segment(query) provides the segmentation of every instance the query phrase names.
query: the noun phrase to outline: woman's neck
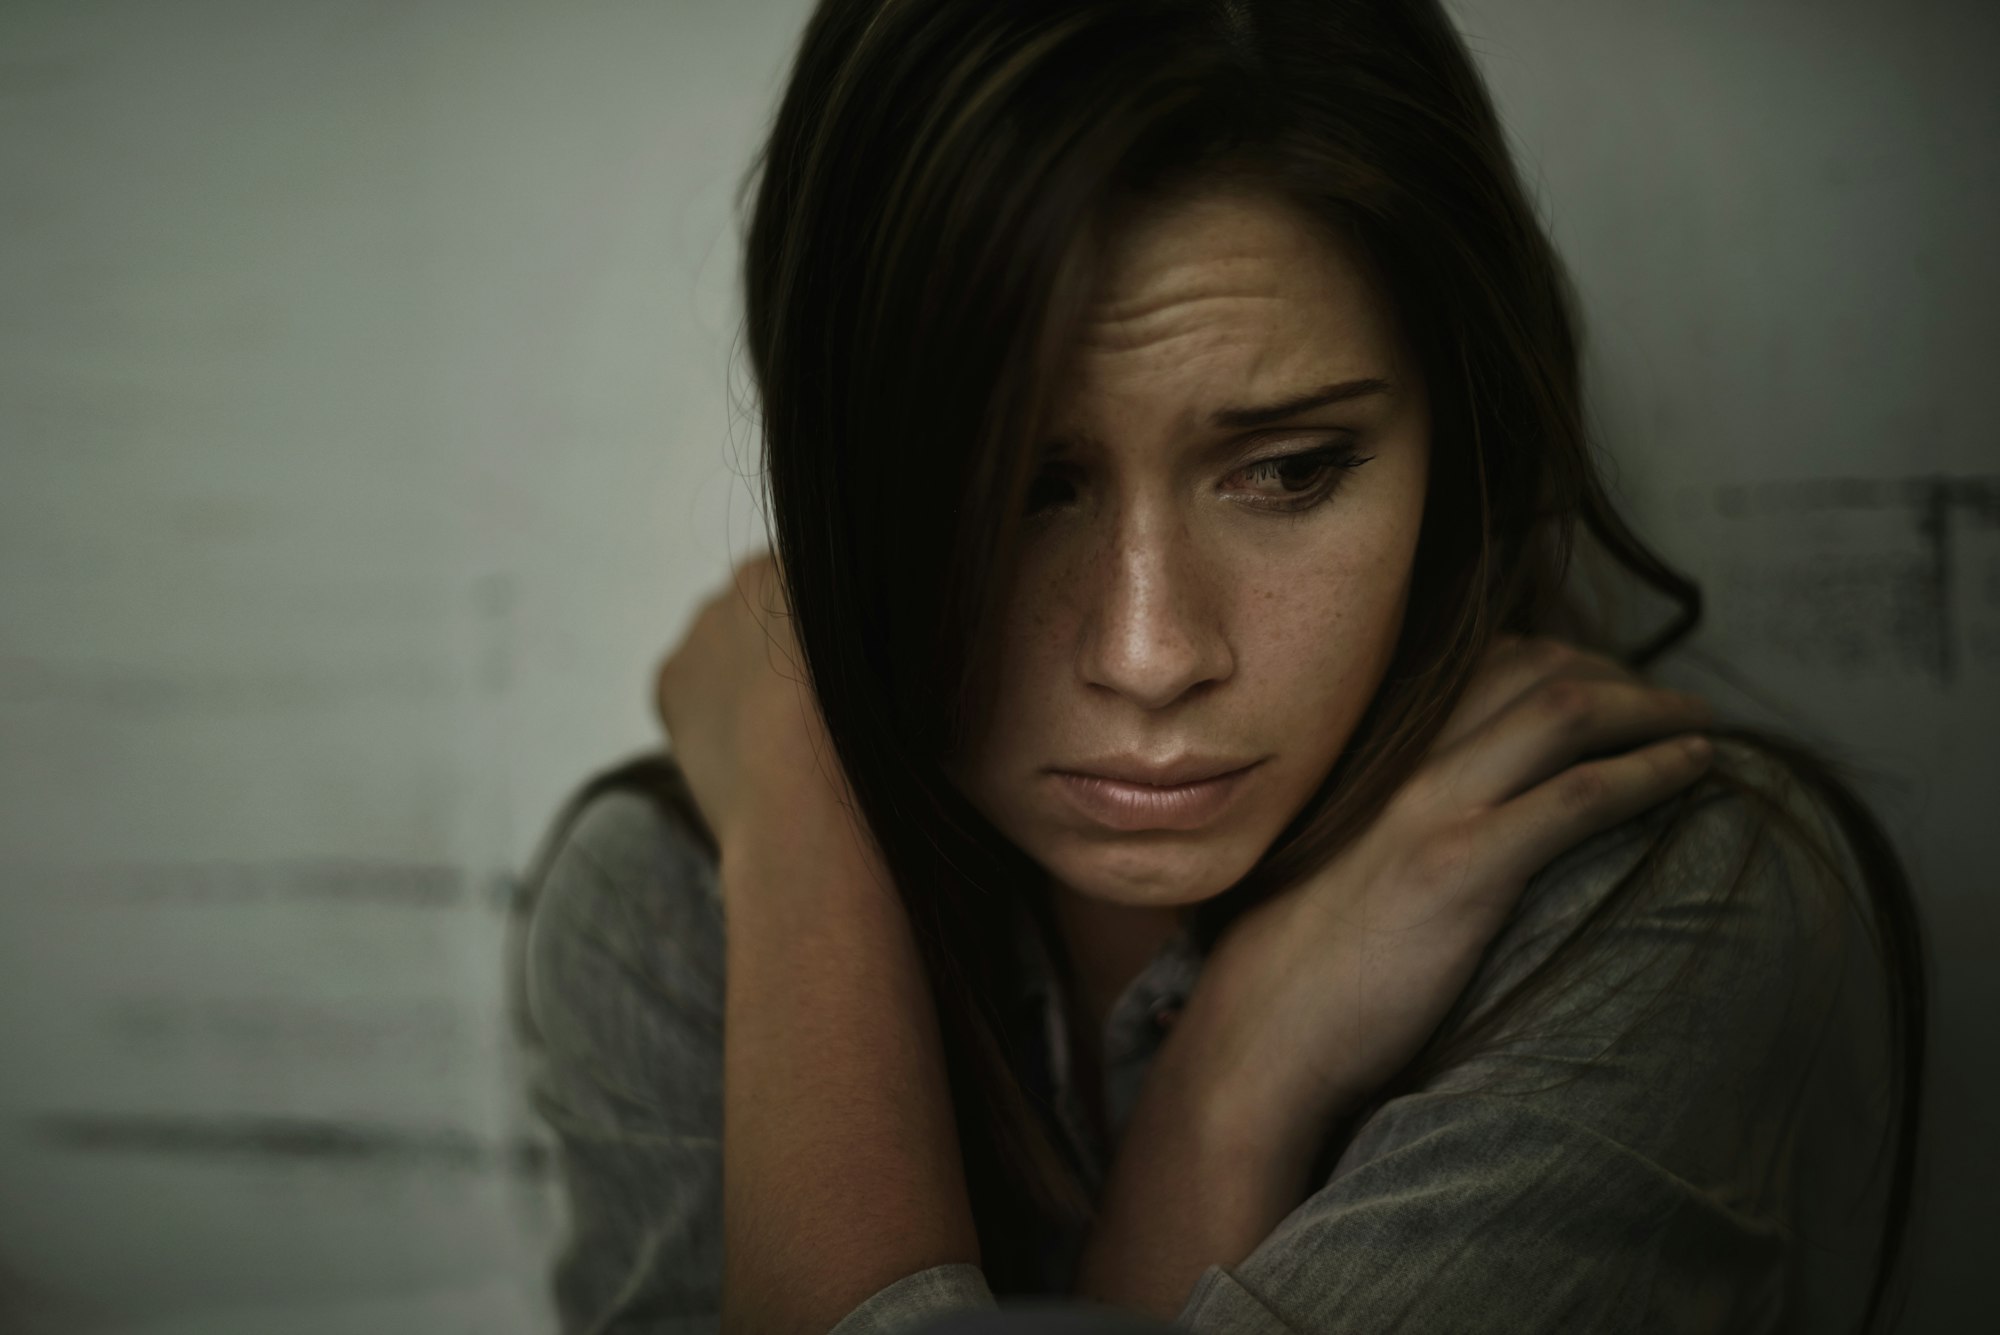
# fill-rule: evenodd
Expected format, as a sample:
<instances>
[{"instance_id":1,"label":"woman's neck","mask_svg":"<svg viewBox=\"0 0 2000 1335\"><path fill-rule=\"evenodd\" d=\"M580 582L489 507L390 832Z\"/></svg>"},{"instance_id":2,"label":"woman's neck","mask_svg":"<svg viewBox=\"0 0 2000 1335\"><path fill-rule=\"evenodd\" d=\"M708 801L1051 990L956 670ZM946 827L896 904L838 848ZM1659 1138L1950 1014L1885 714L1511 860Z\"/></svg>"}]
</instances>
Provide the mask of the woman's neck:
<instances>
[{"instance_id":1,"label":"woman's neck","mask_svg":"<svg viewBox=\"0 0 2000 1335\"><path fill-rule=\"evenodd\" d=\"M1050 887L1054 917L1071 961L1080 1005L1091 1036L1101 1036L1112 1007L1124 990L1183 924L1183 910L1177 907L1133 907L1089 899L1057 885Z\"/></svg>"}]
</instances>

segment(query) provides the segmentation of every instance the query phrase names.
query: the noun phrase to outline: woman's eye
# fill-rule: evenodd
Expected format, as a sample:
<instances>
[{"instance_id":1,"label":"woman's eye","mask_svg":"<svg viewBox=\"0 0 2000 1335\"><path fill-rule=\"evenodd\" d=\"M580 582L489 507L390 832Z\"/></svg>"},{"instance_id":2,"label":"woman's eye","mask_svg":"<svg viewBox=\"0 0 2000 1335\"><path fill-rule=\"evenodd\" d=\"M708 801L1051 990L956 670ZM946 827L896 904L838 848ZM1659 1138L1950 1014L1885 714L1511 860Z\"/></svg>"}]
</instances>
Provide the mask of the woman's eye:
<instances>
[{"instance_id":1,"label":"woman's eye","mask_svg":"<svg viewBox=\"0 0 2000 1335\"><path fill-rule=\"evenodd\" d=\"M1031 515L1070 503L1075 499L1076 489L1072 475L1062 465L1047 465L1030 482L1025 503L1025 511Z\"/></svg>"},{"instance_id":2,"label":"woman's eye","mask_svg":"<svg viewBox=\"0 0 2000 1335\"><path fill-rule=\"evenodd\" d=\"M1347 472L1368 461L1371 456L1361 456L1348 444L1334 444L1265 459L1232 472L1224 490L1259 508L1296 511L1308 509L1330 498L1339 488ZM1079 473L1073 464L1052 463L1044 465L1030 482L1024 504L1025 513L1030 516L1072 505L1078 500Z\"/></svg>"},{"instance_id":3,"label":"woman's eye","mask_svg":"<svg viewBox=\"0 0 2000 1335\"><path fill-rule=\"evenodd\" d=\"M1303 509L1327 499L1338 490L1346 472L1368 461L1373 456L1360 456L1348 445L1331 445L1263 460L1245 467L1231 477L1244 479L1245 486L1229 488L1256 493L1253 503L1281 509Z\"/></svg>"}]
</instances>

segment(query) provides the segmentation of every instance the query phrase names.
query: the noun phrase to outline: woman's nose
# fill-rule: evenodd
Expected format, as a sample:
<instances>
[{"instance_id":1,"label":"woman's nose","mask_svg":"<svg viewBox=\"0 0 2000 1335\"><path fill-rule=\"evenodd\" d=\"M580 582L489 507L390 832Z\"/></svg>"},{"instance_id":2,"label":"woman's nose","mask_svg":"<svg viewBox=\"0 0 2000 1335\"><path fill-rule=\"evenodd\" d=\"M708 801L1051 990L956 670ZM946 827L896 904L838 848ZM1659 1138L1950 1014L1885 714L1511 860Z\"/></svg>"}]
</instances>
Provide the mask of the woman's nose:
<instances>
[{"instance_id":1,"label":"woman's nose","mask_svg":"<svg viewBox=\"0 0 2000 1335\"><path fill-rule=\"evenodd\" d=\"M1086 683L1112 691L1144 709L1168 706L1203 684L1223 680L1233 671L1233 661L1210 579L1196 556L1183 526L1171 523L1150 525L1151 530L1123 533L1103 559L1079 649L1079 674Z\"/></svg>"}]
</instances>

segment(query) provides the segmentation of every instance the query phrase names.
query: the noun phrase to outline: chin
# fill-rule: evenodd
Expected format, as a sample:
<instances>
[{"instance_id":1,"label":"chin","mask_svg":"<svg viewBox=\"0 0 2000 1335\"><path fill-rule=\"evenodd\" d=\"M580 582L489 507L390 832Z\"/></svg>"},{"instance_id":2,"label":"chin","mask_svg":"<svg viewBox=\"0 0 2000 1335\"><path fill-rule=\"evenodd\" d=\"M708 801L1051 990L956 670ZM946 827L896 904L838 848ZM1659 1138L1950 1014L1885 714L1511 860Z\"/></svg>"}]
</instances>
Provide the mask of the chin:
<instances>
[{"instance_id":1,"label":"chin","mask_svg":"<svg viewBox=\"0 0 2000 1335\"><path fill-rule=\"evenodd\" d=\"M1212 837L1194 842L1185 836L1147 835L1113 843L1092 841L1082 846L1068 845L1041 861L1059 883L1077 895L1101 902L1132 907L1173 907L1191 905L1215 897L1233 886L1256 863L1255 849L1248 854Z\"/></svg>"}]
</instances>

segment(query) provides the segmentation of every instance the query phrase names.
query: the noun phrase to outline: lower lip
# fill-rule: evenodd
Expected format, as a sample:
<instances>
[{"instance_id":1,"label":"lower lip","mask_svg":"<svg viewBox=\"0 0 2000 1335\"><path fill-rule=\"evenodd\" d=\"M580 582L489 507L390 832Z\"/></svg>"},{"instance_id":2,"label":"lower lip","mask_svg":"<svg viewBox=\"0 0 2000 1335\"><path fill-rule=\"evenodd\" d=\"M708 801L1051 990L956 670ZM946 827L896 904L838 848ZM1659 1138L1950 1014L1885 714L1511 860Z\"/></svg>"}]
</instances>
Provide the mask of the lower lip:
<instances>
[{"instance_id":1,"label":"lower lip","mask_svg":"<svg viewBox=\"0 0 2000 1335\"><path fill-rule=\"evenodd\" d=\"M1227 806L1254 765L1199 782L1170 786L1151 786L1062 771L1053 772L1060 790L1075 808L1097 824L1122 832L1195 830L1214 819Z\"/></svg>"}]
</instances>

